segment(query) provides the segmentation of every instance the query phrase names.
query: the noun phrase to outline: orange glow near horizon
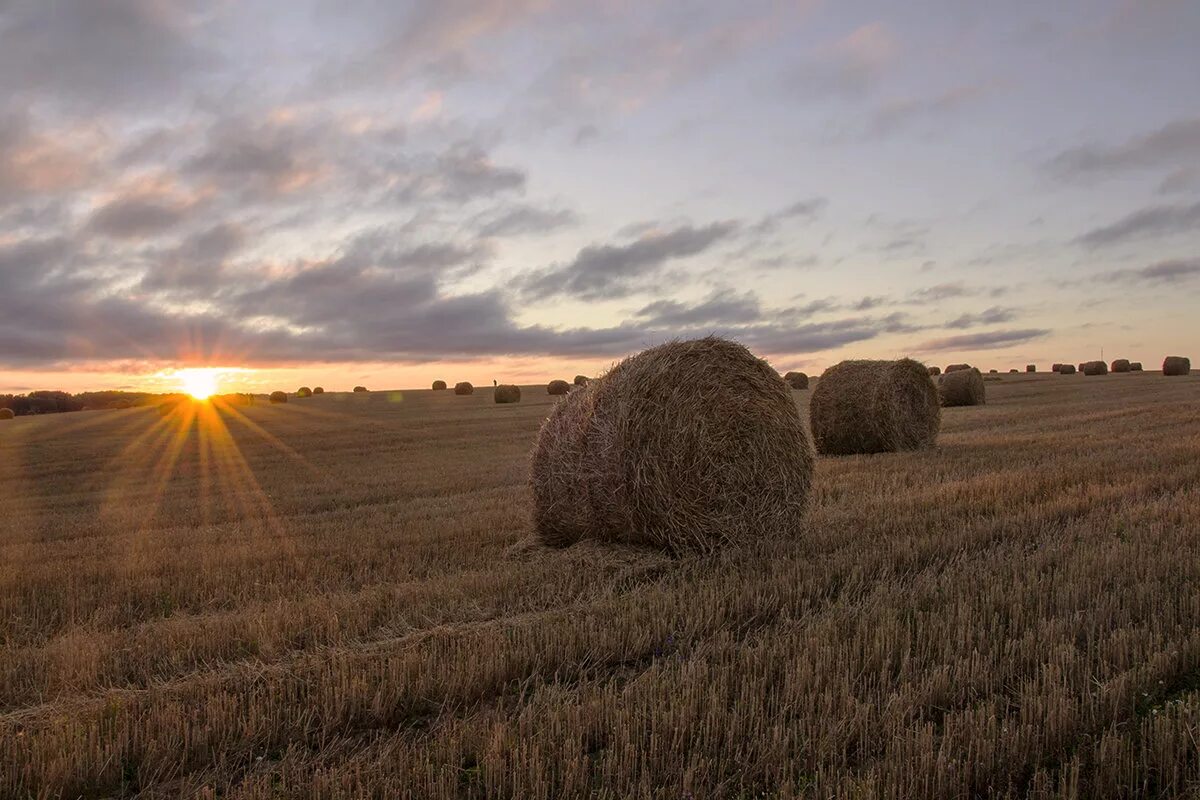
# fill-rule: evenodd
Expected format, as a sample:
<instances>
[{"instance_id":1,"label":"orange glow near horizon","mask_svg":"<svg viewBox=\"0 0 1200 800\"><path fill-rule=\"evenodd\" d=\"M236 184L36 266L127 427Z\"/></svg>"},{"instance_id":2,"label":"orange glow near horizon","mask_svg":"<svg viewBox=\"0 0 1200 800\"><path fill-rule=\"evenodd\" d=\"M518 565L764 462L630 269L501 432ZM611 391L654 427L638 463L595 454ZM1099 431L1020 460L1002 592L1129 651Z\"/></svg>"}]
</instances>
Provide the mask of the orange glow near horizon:
<instances>
[{"instance_id":1,"label":"orange glow near horizon","mask_svg":"<svg viewBox=\"0 0 1200 800\"><path fill-rule=\"evenodd\" d=\"M206 400L218 391L218 381L220 370L208 368L189 368L177 371L176 375L181 390L197 400Z\"/></svg>"}]
</instances>

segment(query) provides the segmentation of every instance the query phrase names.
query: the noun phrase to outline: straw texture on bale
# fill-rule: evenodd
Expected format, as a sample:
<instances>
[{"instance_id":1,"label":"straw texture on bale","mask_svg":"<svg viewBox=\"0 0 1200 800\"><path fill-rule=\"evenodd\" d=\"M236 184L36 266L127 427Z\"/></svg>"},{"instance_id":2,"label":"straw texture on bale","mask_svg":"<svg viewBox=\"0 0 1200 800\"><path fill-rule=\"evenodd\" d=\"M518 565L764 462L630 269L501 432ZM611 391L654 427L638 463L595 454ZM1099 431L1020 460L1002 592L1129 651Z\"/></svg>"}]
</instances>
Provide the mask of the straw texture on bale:
<instances>
[{"instance_id":1,"label":"straw texture on bale","mask_svg":"<svg viewBox=\"0 0 1200 800\"><path fill-rule=\"evenodd\" d=\"M1184 376L1190 374L1190 361L1189 357L1169 356L1164 359L1162 370L1164 376Z\"/></svg>"},{"instance_id":2,"label":"straw texture on bale","mask_svg":"<svg viewBox=\"0 0 1200 800\"><path fill-rule=\"evenodd\" d=\"M793 389L801 390L809 388L809 376L804 372L789 371L784 377L785 382Z\"/></svg>"},{"instance_id":3,"label":"straw texture on bale","mask_svg":"<svg viewBox=\"0 0 1200 800\"><path fill-rule=\"evenodd\" d=\"M570 391L571 384L564 380L552 380L547 385L547 394L552 395L567 395Z\"/></svg>"},{"instance_id":4,"label":"straw texture on bale","mask_svg":"<svg viewBox=\"0 0 1200 800\"><path fill-rule=\"evenodd\" d=\"M1106 363L1102 361L1092 361L1085 363L1083 370L1084 375L1093 376L1106 375L1108 372L1108 368Z\"/></svg>"},{"instance_id":5,"label":"straw texture on bale","mask_svg":"<svg viewBox=\"0 0 1200 800\"><path fill-rule=\"evenodd\" d=\"M302 398L308 398L313 394L312 390L308 387L300 387L296 393L297 397Z\"/></svg>"},{"instance_id":6,"label":"straw texture on bale","mask_svg":"<svg viewBox=\"0 0 1200 800\"><path fill-rule=\"evenodd\" d=\"M439 391L448 389L446 381L441 380L435 380L432 384L432 390Z\"/></svg>"},{"instance_id":7,"label":"straw texture on bale","mask_svg":"<svg viewBox=\"0 0 1200 800\"><path fill-rule=\"evenodd\" d=\"M1072 364L1060 364L1058 370L1055 370L1061 374L1070 375L1076 374L1076 367Z\"/></svg>"},{"instance_id":8,"label":"straw texture on bale","mask_svg":"<svg viewBox=\"0 0 1200 800\"><path fill-rule=\"evenodd\" d=\"M1143 366L1141 362L1131 362L1130 367L1130 371L1137 372L1143 371Z\"/></svg>"},{"instance_id":9,"label":"straw texture on bale","mask_svg":"<svg viewBox=\"0 0 1200 800\"><path fill-rule=\"evenodd\" d=\"M940 367L934 366L928 366L928 374L931 376L937 376L941 374L941 370Z\"/></svg>"},{"instance_id":10,"label":"straw texture on bale","mask_svg":"<svg viewBox=\"0 0 1200 800\"><path fill-rule=\"evenodd\" d=\"M288 398L287 394L281 391L275 391L270 394L269 399L270 403L276 404L281 403L288 403Z\"/></svg>"},{"instance_id":11,"label":"straw texture on bale","mask_svg":"<svg viewBox=\"0 0 1200 800\"><path fill-rule=\"evenodd\" d=\"M469 382L458 382L454 388L454 393L457 395L471 395L474 391L473 385Z\"/></svg>"},{"instance_id":12,"label":"straw texture on bale","mask_svg":"<svg viewBox=\"0 0 1200 800\"><path fill-rule=\"evenodd\" d=\"M521 391L519 386L513 385L498 385L494 391L494 402L499 404L516 403L520 401L521 397Z\"/></svg>"},{"instance_id":13,"label":"straw texture on bale","mask_svg":"<svg viewBox=\"0 0 1200 800\"><path fill-rule=\"evenodd\" d=\"M1122 373L1131 371L1131 362L1127 359L1115 359L1111 365L1111 371L1114 373Z\"/></svg>"},{"instance_id":14,"label":"straw texture on bale","mask_svg":"<svg viewBox=\"0 0 1200 800\"><path fill-rule=\"evenodd\" d=\"M355 386L352 391L355 393L364 393L368 391L366 387L362 386Z\"/></svg>"},{"instance_id":15,"label":"straw texture on bale","mask_svg":"<svg viewBox=\"0 0 1200 800\"><path fill-rule=\"evenodd\" d=\"M948 373L959 371L972 369L972 366L968 364L951 364L946 367L945 372Z\"/></svg>"},{"instance_id":16,"label":"straw texture on bale","mask_svg":"<svg viewBox=\"0 0 1200 800\"><path fill-rule=\"evenodd\" d=\"M909 358L896 361L854 360L843 361L825 371L812 396L810 406L810 423L815 446L820 454L838 455L913 450L932 445L940 427L940 413L937 390L925 366Z\"/></svg>"},{"instance_id":17,"label":"straw texture on bale","mask_svg":"<svg viewBox=\"0 0 1200 800\"><path fill-rule=\"evenodd\" d=\"M579 386L585 385L590 382L590 378L586 376L582 375L576 375L573 381L574 385Z\"/></svg>"},{"instance_id":18,"label":"straw texture on bale","mask_svg":"<svg viewBox=\"0 0 1200 800\"><path fill-rule=\"evenodd\" d=\"M541 430L533 452L530 476L536 536L544 545L565 546L585 540L660 547L671 551L704 550L766 536L798 533L807 505L815 458L791 392L778 373L739 344L716 337L660 345L626 359L557 404Z\"/></svg>"},{"instance_id":19,"label":"straw texture on bale","mask_svg":"<svg viewBox=\"0 0 1200 800\"><path fill-rule=\"evenodd\" d=\"M0 420L6 420L15 418L15 413L9 408L5 407L0 409Z\"/></svg>"},{"instance_id":20,"label":"straw texture on bale","mask_svg":"<svg viewBox=\"0 0 1200 800\"><path fill-rule=\"evenodd\" d=\"M942 406L949 407L983 405L986 401L986 391L982 375L976 368L961 370L945 374L938 383L938 391Z\"/></svg>"}]
</instances>

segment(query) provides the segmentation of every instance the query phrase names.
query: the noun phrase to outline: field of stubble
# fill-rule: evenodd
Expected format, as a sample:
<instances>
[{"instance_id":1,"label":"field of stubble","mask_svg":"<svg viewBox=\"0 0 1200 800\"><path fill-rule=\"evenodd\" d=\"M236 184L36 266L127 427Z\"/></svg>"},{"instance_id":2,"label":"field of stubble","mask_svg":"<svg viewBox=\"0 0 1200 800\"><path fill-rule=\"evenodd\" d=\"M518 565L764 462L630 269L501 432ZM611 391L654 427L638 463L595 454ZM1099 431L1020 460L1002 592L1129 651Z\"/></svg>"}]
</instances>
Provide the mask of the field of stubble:
<instances>
[{"instance_id":1,"label":"field of stubble","mask_svg":"<svg viewBox=\"0 0 1200 800\"><path fill-rule=\"evenodd\" d=\"M529 534L526 474L530 445L554 398L529 387L520 405L496 406L489 388L466 398L443 392L328 396L161 419L149 409L22 418L0 424L0 797L674 797L1187 797L1200 785L1200 379L1147 374L1014 376L988 384L988 406L944 410L942 434L932 452L820 459L809 526L792 541L681 559L584 547L550 553L511 547Z\"/></svg>"}]
</instances>

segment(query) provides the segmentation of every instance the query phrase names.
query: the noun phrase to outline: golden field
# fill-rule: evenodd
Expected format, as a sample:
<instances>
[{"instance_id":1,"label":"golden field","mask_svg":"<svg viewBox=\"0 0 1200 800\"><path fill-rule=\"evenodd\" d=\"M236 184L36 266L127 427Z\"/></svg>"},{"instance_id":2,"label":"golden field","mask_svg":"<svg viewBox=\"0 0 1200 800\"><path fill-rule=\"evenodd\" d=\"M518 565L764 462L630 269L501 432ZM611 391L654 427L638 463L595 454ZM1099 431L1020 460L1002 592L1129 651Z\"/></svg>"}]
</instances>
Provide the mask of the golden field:
<instances>
[{"instance_id":1,"label":"golden field","mask_svg":"<svg viewBox=\"0 0 1200 800\"><path fill-rule=\"evenodd\" d=\"M469 396L427 391L336 394L247 407L195 406L163 418L151 408L28 417L0 422L0 798L271 797L729 798L1190 797L1200 789L1200 380L1136 373L1102 376L1008 375L987 384L987 406L944 409L937 448L920 452L818 459L812 511L794 539L684 558L583 544L560 552L529 547L528 456L539 426L556 398L528 386L519 405L494 405L490 386Z\"/></svg>"}]
</instances>

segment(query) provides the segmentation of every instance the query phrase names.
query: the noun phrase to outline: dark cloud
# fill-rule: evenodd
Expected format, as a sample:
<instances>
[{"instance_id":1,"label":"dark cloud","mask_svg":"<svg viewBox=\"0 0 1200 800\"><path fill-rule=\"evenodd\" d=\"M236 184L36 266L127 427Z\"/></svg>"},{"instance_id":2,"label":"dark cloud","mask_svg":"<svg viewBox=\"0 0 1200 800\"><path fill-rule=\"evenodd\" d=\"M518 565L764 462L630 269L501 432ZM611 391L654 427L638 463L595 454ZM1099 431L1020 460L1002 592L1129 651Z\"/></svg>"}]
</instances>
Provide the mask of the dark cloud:
<instances>
[{"instance_id":1,"label":"dark cloud","mask_svg":"<svg viewBox=\"0 0 1200 800\"><path fill-rule=\"evenodd\" d=\"M544 209L526 205L516 205L495 213L489 213L477 218L478 236L487 237L517 236L532 234L541 234L577 224L579 220L577 214L569 209Z\"/></svg>"},{"instance_id":2,"label":"dark cloud","mask_svg":"<svg viewBox=\"0 0 1200 800\"><path fill-rule=\"evenodd\" d=\"M1183 193L1200 190L1200 167L1188 166L1174 170L1163 178L1159 185L1158 189L1161 194Z\"/></svg>"},{"instance_id":3,"label":"dark cloud","mask_svg":"<svg viewBox=\"0 0 1200 800\"><path fill-rule=\"evenodd\" d=\"M1044 329L1019 329L1015 330L1001 330L951 336L926 341L912 349L919 352L952 350L993 349L1030 341L1048 335L1051 331Z\"/></svg>"},{"instance_id":4,"label":"dark cloud","mask_svg":"<svg viewBox=\"0 0 1200 800\"><path fill-rule=\"evenodd\" d=\"M1193 164L1200 159L1200 116L1172 121L1158 129L1118 145L1087 144L1064 150L1049 161L1046 166L1054 174L1071 177L1108 174L1131 170L1142 170Z\"/></svg>"},{"instance_id":5,"label":"dark cloud","mask_svg":"<svg viewBox=\"0 0 1200 800\"><path fill-rule=\"evenodd\" d=\"M186 217L188 207L156 196L129 196L114 200L96 210L89 219L88 230L115 238L135 238L155 236L174 228Z\"/></svg>"},{"instance_id":6,"label":"dark cloud","mask_svg":"<svg viewBox=\"0 0 1200 800\"><path fill-rule=\"evenodd\" d=\"M212 293L219 288L221 279L225 276L226 261L243 247L246 241L245 231L237 224L221 223L188 236L175 248L158 254L151 269L143 276L140 286L143 290L151 292L191 292Z\"/></svg>"},{"instance_id":7,"label":"dark cloud","mask_svg":"<svg viewBox=\"0 0 1200 800\"><path fill-rule=\"evenodd\" d=\"M1101 274L1099 278L1111 282L1150 285L1177 284L1200 277L1200 259L1174 259L1155 263L1142 268L1118 270Z\"/></svg>"},{"instance_id":8,"label":"dark cloud","mask_svg":"<svg viewBox=\"0 0 1200 800\"><path fill-rule=\"evenodd\" d=\"M533 273L520 281L520 289L527 296L534 299L562 294L587 299L618 298L628 296L639 285L643 285L656 276L662 267L672 261L696 255L733 235L739 227L736 221L723 221L700 227L684 226L662 233L646 234L630 244L614 245L590 245L580 250L574 260L564 265L550 267Z\"/></svg>"},{"instance_id":9,"label":"dark cloud","mask_svg":"<svg viewBox=\"0 0 1200 800\"><path fill-rule=\"evenodd\" d=\"M1192 232L1200 225L1200 202L1189 205L1164 205L1148 207L1132 213L1108 225L1092 229L1075 240L1079 244L1092 249L1118 244L1130 240Z\"/></svg>"},{"instance_id":10,"label":"dark cloud","mask_svg":"<svg viewBox=\"0 0 1200 800\"><path fill-rule=\"evenodd\" d=\"M974 295L975 291L967 287L961 282L939 284L914 291L909 296L910 302L916 303L937 302Z\"/></svg>"},{"instance_id":11,"label":"dark cloud","mask_svg":"<svg viewBox=\"0 0 1200 800\"><path fill-rule=\"evenodd\" d=\"M800 200L780 210L767 215L748 229L750 233L760 234L771 233L777 230L785 221L798 219L809 223L819 217L828 204L828 199L824 197L812 197Z\"/></svg>"},{"instance_id":12,"label":"dark cloud","mask_svg":"<svg viewBox=\"0 0 1200 800\"><path fill-rule=\"evenodd\" d=\"M944 323L944 327L949 328L961 329L991 324L997 324L1011 321L1016 315L1016 311L1012 309L999 307L993 307L977 313L967 313Z\"/></svg>"},{"instance_id":13,"label":"dark cloud","mask_svg":"<svg viewBox=\"0 0 1200 800\"><path fill-rule=\"evenodd\" d=\"M744 324L761 320L763 315L757 296L752 292L738 293L732 290L720 290L711 294L708 298L694 305L668 300L660 300L643 307L634 314L636 318L655 328L675 328L707 324Z\"/></svg>"}]
</instances>

